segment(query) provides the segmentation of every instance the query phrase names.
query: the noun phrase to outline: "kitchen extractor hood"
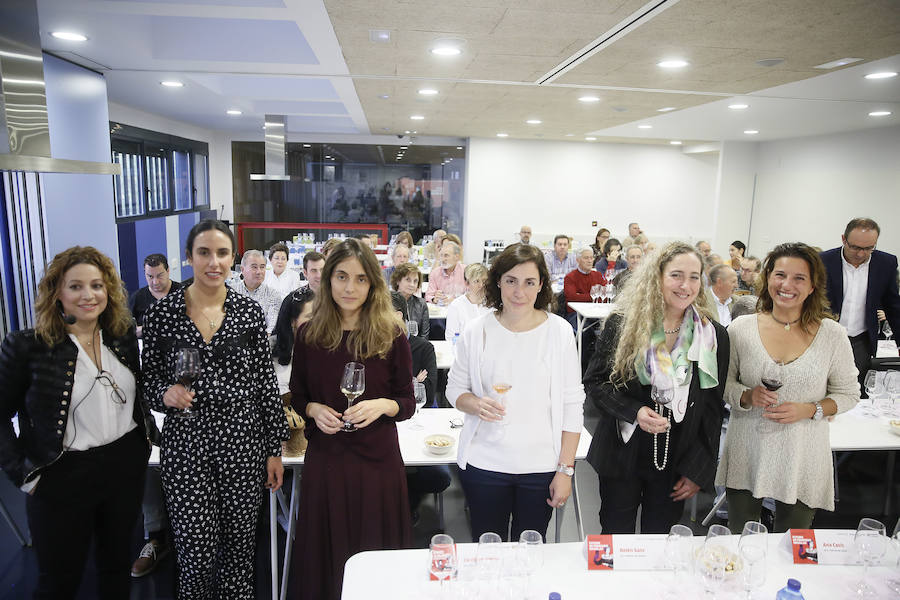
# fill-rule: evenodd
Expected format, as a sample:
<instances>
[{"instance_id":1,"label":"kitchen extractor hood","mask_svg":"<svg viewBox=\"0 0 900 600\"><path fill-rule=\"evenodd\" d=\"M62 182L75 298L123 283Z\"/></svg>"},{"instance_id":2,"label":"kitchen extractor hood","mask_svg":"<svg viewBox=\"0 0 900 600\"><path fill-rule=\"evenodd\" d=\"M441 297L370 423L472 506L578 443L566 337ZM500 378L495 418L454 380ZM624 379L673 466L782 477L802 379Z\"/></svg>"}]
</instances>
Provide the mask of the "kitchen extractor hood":
<instances>
[{"instance_id":1,"label":"kitchen extractor hood","mask_svg":"<svg viewBox=\"0 0 900 600\"><path fill-rule=\"evenodd\" d=\"M284 115L265 115L264 131L265 151L265 173L250 173L250 181L304 181L303 176L293 176L287 175L286 160L286 119Z\"/></svg>"}]
</instances>

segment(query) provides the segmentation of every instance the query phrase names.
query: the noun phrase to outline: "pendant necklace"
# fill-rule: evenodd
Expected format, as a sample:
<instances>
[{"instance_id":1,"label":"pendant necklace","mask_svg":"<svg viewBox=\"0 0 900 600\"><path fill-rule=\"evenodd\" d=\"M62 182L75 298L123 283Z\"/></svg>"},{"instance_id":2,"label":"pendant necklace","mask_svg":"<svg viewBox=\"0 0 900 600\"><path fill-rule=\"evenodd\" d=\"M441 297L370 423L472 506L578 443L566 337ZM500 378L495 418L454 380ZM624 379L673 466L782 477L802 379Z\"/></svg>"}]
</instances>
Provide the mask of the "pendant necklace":
<instances>
[{"instance_id":1,"label":"pendant necklace","mask_svg":"<svg viewBox=\"0 0 900 600\"><path fill-rule=\"evenodd\" d=\"M197 303L194 302L192 297L191 299L193 305L194 304L196 308L198 308L203 315L207 321L209 326L210 331L214 331L216 329L218 322L210 318L205 309Z\"/></svg>"},{"instance_id":2,"label":"pendant necklace","mask_svg":"<svg viewBox=\"0 0 900 600\"><path fill-rule=\"evenodd\" d=\"M783 322L776 318L772 312L772 319L777 323L783 326L785 331L791 331L791 326L795 324L800 321L799 317L792 321L787 322Z\"/></svg>"}]
</instances>

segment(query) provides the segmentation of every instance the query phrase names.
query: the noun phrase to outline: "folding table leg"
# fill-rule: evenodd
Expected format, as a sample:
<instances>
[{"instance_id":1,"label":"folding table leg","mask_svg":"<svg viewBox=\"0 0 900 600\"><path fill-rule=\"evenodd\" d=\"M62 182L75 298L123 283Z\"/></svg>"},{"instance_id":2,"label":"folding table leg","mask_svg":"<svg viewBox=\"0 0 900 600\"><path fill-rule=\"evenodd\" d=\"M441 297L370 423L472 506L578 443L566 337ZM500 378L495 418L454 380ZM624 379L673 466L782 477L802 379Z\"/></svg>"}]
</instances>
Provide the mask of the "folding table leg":
<instances>
[{"instance_id":1,"label":"folding table leg","mask_svg":"<svg viewBox=\"0 0 900 600\"><path fill-rule=\"evenodd\" d=\"M279 599L285 600L286 596L292 551L293 543L296 530L296 524L299 508L300 484L300 475L301 471L299 467L295 467L292 471L292 481L290 505L288 513L288 526L286 532L286 539L282 574L281 589Z\"/></svg>"},{"instance_id":2,"label":"folding table leg","mask_svg":"<svg viewBox=\"0 0 900 600\"><path fill-rule=\"evenodd\" d=\"M276 492L270 492L269 500L270 532L270 544L271 594L272 600L278 600L279 595L278 582L277 537L277 505Z\"/></svg>"},{"instance_id":3,"label":"folding table leg","mask_svg":"<svg viewBox=\"0 0 900 600\"><path fill-rule=\"evenodd\" d=\"M576 524L579 537L579 541L583 541L585 538L579 501L576 474L573 474L572 479L572 500L574 504Z\"/></svg>"}]
</instances>

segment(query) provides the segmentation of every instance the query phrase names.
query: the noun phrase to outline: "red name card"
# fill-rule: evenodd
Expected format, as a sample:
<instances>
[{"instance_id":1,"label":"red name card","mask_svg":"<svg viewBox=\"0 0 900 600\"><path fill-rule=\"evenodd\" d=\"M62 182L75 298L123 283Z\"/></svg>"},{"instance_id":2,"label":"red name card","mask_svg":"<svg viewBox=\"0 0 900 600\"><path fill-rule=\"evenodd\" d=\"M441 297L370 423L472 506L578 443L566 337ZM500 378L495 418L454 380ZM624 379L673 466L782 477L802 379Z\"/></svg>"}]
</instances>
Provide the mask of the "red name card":
<instances>
[{"instance_id":1,"label":"red name card","mask_svg":"<svg viewBox=\"0 0 900 600\"><path fill-rule=\"evenodd\" d=\"M790 546L790 551L794 564L808 564L845 565L858 563L854 546L854 532L850 530L802 529L790 529L785 536Z\"/></svg>"},{"instance_id":2,"label":"red name card","mask_svg":"<svg viewBox=\"0 0 900 600\"><path fill-rule=\"evenodd\" d=\"M611 570L615 567L613 558L614 552L612 535L587 535L587 558L588 570Z\"/></svg>"},{"instance_id":3,"label":"red name card","mask_svg":"<svg viewBox=\"0 0 900 600\"><path fill-rule=\"evenodd\" d=\"M665 542L665 536L653 534L647 535L618 534L614 535L591 535L587 536L585 548L588 570L656 570L665 568L664 560Z\"/></svg>"}]
</instances>

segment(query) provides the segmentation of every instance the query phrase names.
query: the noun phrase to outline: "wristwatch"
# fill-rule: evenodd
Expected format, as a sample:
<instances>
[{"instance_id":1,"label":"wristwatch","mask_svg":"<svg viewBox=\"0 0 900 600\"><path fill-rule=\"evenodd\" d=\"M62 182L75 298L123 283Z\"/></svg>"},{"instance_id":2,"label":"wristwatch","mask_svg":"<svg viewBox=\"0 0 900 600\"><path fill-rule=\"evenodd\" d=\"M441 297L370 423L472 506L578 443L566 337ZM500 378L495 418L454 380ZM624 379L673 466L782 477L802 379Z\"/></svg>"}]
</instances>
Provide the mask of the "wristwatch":
<instances>
[{"instance_id":1,"label":"wristwatch","mask_svg":"<svg viewBox=\"0 0 900 600\"><path fill-rule=\"evenodd\" d=\"M820 401L815 401L815 412L813 416L813 420L817 421L821 420L824 416L823 406Z\"/></svg>"},{"instance_id":2,"label":"wristwatch","mask_svg":"<svg viewBox=\"0 0 900 600\"><path fill-rule=\"evenodd\" d=\"M575 472L574 465L567 465L559 464L557 467L556 472L564 474L568 476L573 476Z\"/></svg>"}]
</instances>

